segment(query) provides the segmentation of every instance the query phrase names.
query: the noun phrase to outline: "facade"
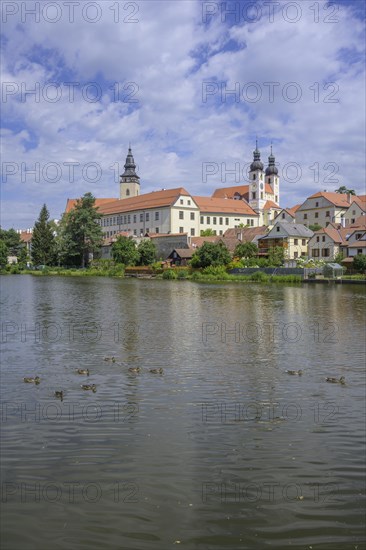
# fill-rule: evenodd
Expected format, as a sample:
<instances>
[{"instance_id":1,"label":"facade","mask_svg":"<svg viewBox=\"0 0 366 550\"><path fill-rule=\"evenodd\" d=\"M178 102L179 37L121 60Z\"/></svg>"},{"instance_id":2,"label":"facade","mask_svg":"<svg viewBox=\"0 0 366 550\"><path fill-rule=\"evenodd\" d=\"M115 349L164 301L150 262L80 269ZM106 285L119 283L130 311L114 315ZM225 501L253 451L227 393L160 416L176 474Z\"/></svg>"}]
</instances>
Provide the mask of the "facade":
<instances>
[{"instance_id":1,"label":"facade","mask_svg":"<svg viewBox=\"0 0 366 550\"><path fill-rule=\"evenodd\" d=\"M337 254L341 252L342 244L346 244L346 238L345 229L339 224L329 224L326 228L316 231L313 236L309 241L308 248L308 258L328 260L334 260Z\"/></svg>"},{"instance_id":2,"label":"facade","mask_svg":"<svg viewBox=\"0 0 366 550\"><path fill-rule=\"evenodd\" d=\"M308 243L314 232L303 225L289 222L277 222L267 235L258 239L259 253L264 256L268 255L271 248L280 247L285 248L285 259L296 259L302 257L306 257L308 253Z\"/></svg>"},{"instance_id":3,"label":"facade","mask_svg":"<svg viewBox=\"0 0 366 550\"><path fill-rule=\"evenodd\" d=\"M365 197L359 197L355 196L352 202L346 211L343 216L344 222L345 227L354 224L357 218L361 216L365 216L366 221L366 201L361 199Z\"/></svg>"},{"instance_id":4,"label":"facade","mask_svg":"<svg viewBox=\"0 0 366 550\"><path fill-rule=\"evenodd\" d=\"M342 223L342 219L354 199L354 196L347 194L341 194L334 192L318 192L307 198L304 202L297 210L295 216L296 222L305 225L306 227L317 224L323 227L330 223Z\"/></svg>"}]
</instances>

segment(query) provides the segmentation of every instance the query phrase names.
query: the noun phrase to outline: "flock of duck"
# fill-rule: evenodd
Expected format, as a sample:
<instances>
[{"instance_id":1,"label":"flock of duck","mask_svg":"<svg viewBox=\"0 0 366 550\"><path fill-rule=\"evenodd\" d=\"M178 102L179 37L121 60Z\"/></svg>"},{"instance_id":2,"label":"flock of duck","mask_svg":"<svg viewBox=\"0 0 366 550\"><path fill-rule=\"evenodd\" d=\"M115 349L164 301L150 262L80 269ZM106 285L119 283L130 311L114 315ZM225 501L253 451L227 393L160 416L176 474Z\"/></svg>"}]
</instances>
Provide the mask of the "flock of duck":
<instances>
[{"instance_id":1,"label":"flock of duck","mask_svg":"<svg viewBox=\"0 0 366 550\"><path fill-rule=\"evenodd\" d=\"M40 384L41 380L42 379L38 376L34 377L24 377L23 379L25 383L32 383L36 385ZM86 391L92 391L94 394L97 390L96 384L82 384L81 388ZM128 367L128 372L135 375L141 372L141 367ZM85 375L89 377L90 373L89 369L82 369L80 368L75 371L79 375ZM148 370L150 373L155 374L162 375L164 372L162 368L153 368ZM64 390L58 390L54 392L54 396L62 401L64 396ZM104 357L104 361L115 363L118 361L114 356L112 357Z\"/></svg>"}]
</instances>

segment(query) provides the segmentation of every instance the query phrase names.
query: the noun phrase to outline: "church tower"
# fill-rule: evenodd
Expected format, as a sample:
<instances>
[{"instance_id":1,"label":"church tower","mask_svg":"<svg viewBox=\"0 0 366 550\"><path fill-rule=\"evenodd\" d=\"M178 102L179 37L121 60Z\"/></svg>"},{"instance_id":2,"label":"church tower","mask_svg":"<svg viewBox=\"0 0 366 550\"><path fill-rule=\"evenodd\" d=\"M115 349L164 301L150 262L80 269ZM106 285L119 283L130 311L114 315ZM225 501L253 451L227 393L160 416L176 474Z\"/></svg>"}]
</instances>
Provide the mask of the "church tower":
<instances>
[{"instance_id":1,"label":"church tower","mask_svg":"<svg viewBox=\"0 0 366 550\"><path fill-rule=\"evenodd\" d=\"M139 177L136 173L136 167L132 153L130 145L127 153L126 162L124 166L124 173L120 177L120 199L123 199L140 195L140 186Z\"/></svg>"},{"instance_id":2,"label":"church tower","mask_svg":"<svg viewBox=\"0 0 366 550\"><path fill-rule=\"evenodd\" d=\"M279 182L278 169L275 164L275 158L272 151L272 143L271 146L271 153L268 159L268 165L265 171L265 183L270 185L273 191L274 201L277 204L279 204L280 197L279 194Z\"/></svg>"},{"instance_id":3,"label":"church tower","mask_svg":"<svg viewBox=\"0 0 366 550\"><path fill-rule=\"evenodd\" d=\"M249 179L249 204L254 210L258 211L262 211L263 208L266 201L265 196L265 179L264 166L260 159L260 152L258 149L258 142L256 139L256 148L253 154L253 161L250 166Z\"/></svg>"}]
</instances>

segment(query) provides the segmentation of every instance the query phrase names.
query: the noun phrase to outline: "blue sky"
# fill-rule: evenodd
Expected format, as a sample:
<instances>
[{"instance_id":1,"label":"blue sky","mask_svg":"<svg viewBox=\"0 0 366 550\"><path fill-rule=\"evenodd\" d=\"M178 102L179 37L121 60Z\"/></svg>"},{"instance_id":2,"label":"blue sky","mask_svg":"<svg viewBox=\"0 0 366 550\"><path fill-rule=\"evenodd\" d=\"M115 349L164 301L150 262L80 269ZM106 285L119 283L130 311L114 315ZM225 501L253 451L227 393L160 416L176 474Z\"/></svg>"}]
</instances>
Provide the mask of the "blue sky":
<instances>
[{"instance_id":1,"label":"blue sky","mask_svg":"<svg viewBox=\"0 0 366 550\"><path fill-rule=\"evenodd\" d=\"M143 192L182 185L193 194L210 195L216 187L246 183L246 166L251 161L257 135L263 162L267 161L271 140L280 170L281 206L292 206L318 190L333 191L342 184L365 194L365 3L361 0L328 3L322 0L226 2L213 2L182 0L115 2L81 2L72 9L62 2L42 3L31 2L2 2L2 227L31 228L45 202L53 218L60 218L67 199L92 191L97 197L118 197L118 181L130 141L138 168Z\"/></svg>"}]
</instances>

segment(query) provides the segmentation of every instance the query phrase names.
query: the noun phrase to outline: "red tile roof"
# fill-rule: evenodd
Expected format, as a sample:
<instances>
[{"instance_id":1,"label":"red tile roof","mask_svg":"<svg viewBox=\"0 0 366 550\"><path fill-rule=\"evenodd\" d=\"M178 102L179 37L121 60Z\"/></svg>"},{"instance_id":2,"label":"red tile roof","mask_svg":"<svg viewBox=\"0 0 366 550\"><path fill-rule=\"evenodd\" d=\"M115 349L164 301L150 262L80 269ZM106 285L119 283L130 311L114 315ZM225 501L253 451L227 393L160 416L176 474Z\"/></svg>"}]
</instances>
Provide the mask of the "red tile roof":
<instances>
[{"instance_id":1,"label":"red tile roof","mask_svg":"<svg viewBox=\"0 0 366 550\"><path fill-rule=\"evenodd\" d=\"M20 237L21 241L25 242L26 243L30 242L32 239L32 233L29 233L25 231L23 231L20 233Z\"/></svg>"},{"instance_id":2,"label":"red tile roof","mask_svg":"<svg viewBox=\"0 0 366 550\"><path fill-rule=\"evenodd\" d=\"M183 187L157 191L123 199L116 200L104 205L99 208L100 213L104 215L115 214L123 212L127 212L137 210L146 210L154 208L172 206L181 195L190 197L190 195Z\"/></svg>"},{"instance_id":3,"label":"red tile roof","mask_svg":"<svg viewBox=\"0 0 366 550\"><path fill-rule=\"evenodd\" d=\"M216 189L212 195L212 197L217 198L233 198L237 194L241 195L245 200L249 201L249 185L248 184L244 185L235 186L220 188ZM275 194L270 184L266 183L265 186L265 192L268 194Z\"/></svg>"},{"instance_id":4,"label":"red tile roof","mask_svg":"<svg viewBox=\"0 0 366 550\"><path fill-rule=\"evenodd\" d=\"M322 197L326 199L330 202L335 206L339 207L348 208L352 201L352 195L350 196L350 200L348 199L348 195L334 192L318 192L307 198L318 198Z\"/></svg>"},{"instance_id":5,"label":"red tile roof","mask_svg":"<svg viewBox=\"0 0 366 550\"><path fill-rule=\"evenodd\" d=\"M290 208L287 208L286 211L288 211L294 218L295 216L295 214L301 205L302 204L297 204Z\"/></svg>"},{"instance_id":6,"label":"red tile roof","mask_svg":"<svg viewBox=\"0 0 366 550\"><path fill-rule=\"evenodd\" d=\"M191 244L193 248L198 248L203 245L204 242L211 242L215 243L218 238L217 236L200 236L198 237L191 237Z\"/></svg>"},{"instance_id":7,"label":"red tile roof","mask_svg":"<svg viewBox=\"0 0 366 550\"><path fill-rule=\"evenodd\" d=\"M274 202L270 200L267 200L263 208L264 210L268 210L272 208L281 209L281 207Z\"/></svg>"},{"instance_id":8,"label":"red tile roof","mask_svg":"<svg viewBox=\"0 0 366 550\"><path fill-rule=\"evenodd\" d=\"M96 198L95 201L95 207L99 208L103 205L107 203L110 203L117 200L116 198ZM65 213L67 213L74 208L78 199L67 199L66 207L65 209Z\"/></svg>"},{"instance_id":9,"label":"red tile roof","mask_svg":"<svg viewBox=\"0 0 366 550\"><path fill-rule=\"evenodd\" d=\"M235 214L242 215L259 216L245 201L241 200L230 199L226 199L214 197L208 197L194 196L193 198L199 208L201 212L210 213L230 213Z\"/></svg>"}]
</instances>

